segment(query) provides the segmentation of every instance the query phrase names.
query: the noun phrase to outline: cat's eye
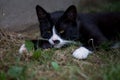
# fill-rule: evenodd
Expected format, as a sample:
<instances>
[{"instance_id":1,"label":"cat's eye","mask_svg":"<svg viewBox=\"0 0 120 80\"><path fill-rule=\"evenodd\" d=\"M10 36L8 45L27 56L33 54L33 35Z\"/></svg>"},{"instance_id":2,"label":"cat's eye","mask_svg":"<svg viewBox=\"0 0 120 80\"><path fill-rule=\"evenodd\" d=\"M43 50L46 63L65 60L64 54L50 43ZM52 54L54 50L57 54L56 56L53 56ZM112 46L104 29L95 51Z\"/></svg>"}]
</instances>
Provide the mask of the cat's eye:
<instances>
[{"instance_id":1,"label":"cat's eye","mask_svg":"<svg viewBox=\"0 0 120 80\"><path fill-rule=\"evenodd\" d=\"M61 30L60 32L61 34L64 33L64 30Z\"/></svg>"},{"instance_id":2,"label":"cat's eye","mask_svg":"<svg viewBox=\"0 0 120 80\"><path fill-rule=\"evenodd\" d=\"M50 31L47 31L47 33L50 33Z\"/></svg>"}]
</instances>

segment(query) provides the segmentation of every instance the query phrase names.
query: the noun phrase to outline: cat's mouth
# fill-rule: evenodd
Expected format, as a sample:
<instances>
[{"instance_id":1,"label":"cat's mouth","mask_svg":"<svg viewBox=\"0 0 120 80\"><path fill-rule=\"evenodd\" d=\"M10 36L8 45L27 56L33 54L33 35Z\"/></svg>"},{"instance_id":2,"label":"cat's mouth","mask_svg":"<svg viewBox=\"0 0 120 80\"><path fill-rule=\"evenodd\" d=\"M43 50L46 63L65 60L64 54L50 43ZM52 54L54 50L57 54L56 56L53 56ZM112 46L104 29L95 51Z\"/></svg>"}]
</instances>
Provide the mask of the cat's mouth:
<instances>
[{"instance_id":1,"label":"cat's mouth","mask_svg":"<svg viewBox=\"0 0 120 80\"><path fill-rule=\"evenodd\" d=\"M77 45L78 43L74 41L68 40L60 40L59 43L54 43L49 40L51 39L40 38L40 40L44 40L49 42L54 48L60 48L68 45L73 44Z\"/></svg>"},{"instance_id":2,"label":"cat's mouth","mask_svg":"<svg viewBox=\"0 0 120 80\"><path fill-rule=\"evenodd\" d=\"M53 44L54 48L60 48L73 43L72 41L63 41L58 44Z\"/></svg>"},{"instance_id":3,"label":"cat's mouth","mask_svg":"<svg viewBox=\"0 0 120 80\"><path fill-rule=\"evenodd\" d=\"M55 44L54 44L50 42L49 43L55 48L61 48L67 46L71 44L77 44L77 43L73 41L63 40L61 41L59 42L61 43Z\"/></svg>"}]
</instances>

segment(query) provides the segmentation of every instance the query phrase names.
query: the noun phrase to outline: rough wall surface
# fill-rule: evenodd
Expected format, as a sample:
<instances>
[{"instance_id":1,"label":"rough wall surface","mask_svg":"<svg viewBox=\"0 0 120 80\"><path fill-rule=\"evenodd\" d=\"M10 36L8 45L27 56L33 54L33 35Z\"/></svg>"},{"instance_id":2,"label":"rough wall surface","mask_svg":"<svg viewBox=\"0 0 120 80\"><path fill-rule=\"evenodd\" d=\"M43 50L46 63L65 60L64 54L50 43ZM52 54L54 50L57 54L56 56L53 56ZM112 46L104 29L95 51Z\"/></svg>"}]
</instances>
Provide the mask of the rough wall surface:
<instances>
[{"instance_id":1,"label":"rough wall surface","mask_svg":"<svg viewBox=\"0 0 120 80\"><path fill-rule=\"evenodd\" d=\"M35 7L38 3L40 5L49 12L55 11L58 10L64 10L69 6L73 4L77 6L78 6L79 2L79 0L0 0L0 27L1 27L14 31L18 31L23 30L28 27L32 26L33 27L37 27L38 23L35 9Z\"/></svg>"}]
</instances>

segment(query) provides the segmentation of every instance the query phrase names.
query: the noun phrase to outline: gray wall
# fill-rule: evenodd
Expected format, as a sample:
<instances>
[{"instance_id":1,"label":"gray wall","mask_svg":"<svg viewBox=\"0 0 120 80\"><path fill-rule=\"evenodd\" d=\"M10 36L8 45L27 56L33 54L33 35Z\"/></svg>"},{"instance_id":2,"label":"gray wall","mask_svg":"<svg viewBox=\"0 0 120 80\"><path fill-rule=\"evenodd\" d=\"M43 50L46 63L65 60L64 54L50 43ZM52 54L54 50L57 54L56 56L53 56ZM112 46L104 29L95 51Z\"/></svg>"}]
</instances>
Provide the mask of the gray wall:
<instances>
[{"instance_id":1,"label":"gray wall","mask_svg":"<svg viewBox=\"0 0 120 80\"><path fill-rule=\"evenodd\" d=\"M78 6L79 2L79 0L0 0L0 27L4 27L5 28L13 31L17 31L24 30L24 29L29 27L31 26L35 27L38 26L37 16L36 15L35 7L38 3L40 5L49 12L51 12L57 10L64 10L69 6L73 4L77 6Z\"/></svg>"}]
</instances>

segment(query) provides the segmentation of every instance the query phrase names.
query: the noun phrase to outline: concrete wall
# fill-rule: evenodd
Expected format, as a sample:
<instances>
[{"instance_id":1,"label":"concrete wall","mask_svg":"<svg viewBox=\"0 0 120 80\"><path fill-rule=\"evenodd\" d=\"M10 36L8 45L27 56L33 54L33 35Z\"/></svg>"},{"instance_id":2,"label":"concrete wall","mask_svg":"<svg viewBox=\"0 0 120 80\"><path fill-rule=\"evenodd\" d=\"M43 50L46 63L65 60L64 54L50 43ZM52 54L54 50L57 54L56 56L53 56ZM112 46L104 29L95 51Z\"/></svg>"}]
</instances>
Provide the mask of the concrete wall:
<instances>
[{"instance_id":1,"label":"concrete wall","mask_svg":"<svg viewBox=\"0 0 120 80\"><path fill-rule=\"evenodd\" d=\"M28 27L33 26L33 27L36 26L34 27L39 26L36 24L38 24L35 8L35 7L38 3L40 5L49 12L51 12L57 10L64 10L69 6L73 4L77 6L78 6L80 0L0 0L0 27L3 27L10 30L14 31L18 31L23 30Z\"/></svg>"}]
</instances>

